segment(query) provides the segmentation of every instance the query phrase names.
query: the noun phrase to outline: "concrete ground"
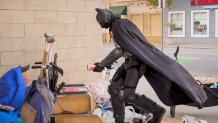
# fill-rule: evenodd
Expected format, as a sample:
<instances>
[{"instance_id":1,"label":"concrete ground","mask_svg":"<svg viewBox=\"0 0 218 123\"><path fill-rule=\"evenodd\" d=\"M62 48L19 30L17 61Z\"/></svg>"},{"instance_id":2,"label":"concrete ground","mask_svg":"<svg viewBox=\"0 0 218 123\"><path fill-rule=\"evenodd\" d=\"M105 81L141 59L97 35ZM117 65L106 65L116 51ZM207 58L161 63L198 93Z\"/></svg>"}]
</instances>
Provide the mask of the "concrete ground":
<instances>
[{"instance_id":1,"label":"concrete ground","mask_svg":"<svg viewBox=\"0 0 218 123\"><path fill-rule=\"evenodd\" d=\"M187 115L188 115L201 119L205 120L209 123L218 123L218 106L201 109L200 110L194 107L186 106L182 105L176 107L176 113L175 118L180 119L182 119L182 116ZM164 117L164 119L169 119L171 118L170 113L170 108L166 106L162 103L160 101L155 93L144 77L142 79L141 77L139 84L137 88L137 93L144 94L154 100L159 104L166 108L167 111ZM214 56L218 55L218 47L217 45L213 45L191 44L180 44L181 49L186 50L188 55L189 53L188 49L192 51L196 49L200 49L201 52L197 51L194 52L199 54L207 52L209 53L214 52L212 56L210 58ZM175 44L171 44L173 45L168 45L164 47L164 52L166 52L166 54L170 54L174 53L175 49L177 45ZM104 47L104 55L108 54L111 49L113 49L113 46L108 45ZM117 66L118 66L124 61L120 60L119 59L118 64L114 65ZM206 66L205 63L199 63L199 65L202 65ZM196 72L191 67L190 69L192 69L190 71ZM204 76L197 76L201 78L206 77ZM218 74L215 70L213 74ZM161 49L159 45L156 46L160 49ZM187 66L193 66L193 64L191 64ZM198 74L200 75L204 75L205 73L203 74ZM208 57L208 54L205 55ZM214 58L217 59L218 59L218 57ZM217 65L217 69L218 71L218 67ZM200 60L203 62L205 61ZM199 72L198 68L197 71ZM213 68L215 67L213 66L212 66ZM208 73L207 71L206 74Z\"/></svg>"},{"instance_id":2,"label":"concrete ground","mask_svg":"<svg viewBox=\"0 0 218 123\"><path fill-rule=\"evenodd\" d=\"M175 118L180 119L183 117L181 116L187 115L194 116L194 117L208 121L208 123L217 123L218 121L218 106L214 107L207 108L201 109L200 110L194 107L186 106L181 105L176 107L176 113ZM160 101L155 93L151 87L148 83L145 78L142 78L139 83L138 87L137 88L137 92L141 94L145 94L148 97L154 100L159 104L160 104L165 107L167 111L164 117L164 119L168 119L171 118L170 113L170 108L167 106L166 106Z\"/></svg>"}]
</instances>

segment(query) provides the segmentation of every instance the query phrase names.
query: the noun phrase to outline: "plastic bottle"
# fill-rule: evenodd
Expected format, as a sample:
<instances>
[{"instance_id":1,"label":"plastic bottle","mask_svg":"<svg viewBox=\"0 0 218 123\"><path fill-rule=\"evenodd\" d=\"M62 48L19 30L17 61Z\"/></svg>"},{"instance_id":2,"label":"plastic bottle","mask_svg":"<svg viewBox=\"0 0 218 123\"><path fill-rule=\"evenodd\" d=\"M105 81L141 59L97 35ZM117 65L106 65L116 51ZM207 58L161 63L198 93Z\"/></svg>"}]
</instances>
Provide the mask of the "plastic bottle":
<instances>
[{"instance_id":1,"label":"plastic bottle","mask_svg":"<svg viewBox=\"0 0 218 123\"><path fill-rule=\"evenodd\" d=\"M110 70L106 70L105 77L105 81L110 81Z\"/></svg>"}]
</instances>

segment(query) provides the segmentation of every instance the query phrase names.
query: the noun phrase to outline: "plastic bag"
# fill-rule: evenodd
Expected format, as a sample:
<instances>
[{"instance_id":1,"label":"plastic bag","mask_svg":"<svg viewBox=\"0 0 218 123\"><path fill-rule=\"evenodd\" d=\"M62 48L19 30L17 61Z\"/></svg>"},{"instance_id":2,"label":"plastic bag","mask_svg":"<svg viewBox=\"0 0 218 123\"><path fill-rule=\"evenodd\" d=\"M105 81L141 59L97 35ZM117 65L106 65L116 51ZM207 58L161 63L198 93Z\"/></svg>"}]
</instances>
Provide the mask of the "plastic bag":
<instances>
[{"instance_id":1,"label":"plastic bag","mask_svg":"<svg viewBox=\"0 0 218 123\"><path fill-rule=\"evenodd\" d=\"M101 104L104 104L110 97L107 91L107 87L101 82L100 81L98 82L94 82L90 83L89 88L89 92L93 95L95 95L95 103L103 105Z\"/></svg>"},{"instance_id":2,"label":"plastic bag","mask_svg":"<svg viewBox=\"0 0 218 123\"><path fill-rule=\"evenodd\" d=\"M115 123L115 119L113 117L113 112L108 110L109 111L107 111L103 114L102 118L104 122L105 123Z\"/></svg>"},{"instance_id":3,"label":"plastic bag","mask_svg":"<svg viewBox=\"0 0 218 123\"><path fill-rule=\"evenodd\" d=\"M218 88L218 82L215 83L210 86L210 88Z\"/></svg>"},{"instance_id":4,"label":"plastic bag","mask_svg":"<svg viewBox=\"0 0 218 123\"><path fill-rule=\"evenodd\" d=\"M110 100L108 98L108 101L107 99L103 105L101 105L102 109L103 114L104 113L109 110L112 110L112 105Z\"/></svg>"},{"instance_id":5,"label":"plastic bag","mask_svg":"<svg viewBox=\"0 0 218 123\"><path fill-rule=\"evenodd\" d=\"M126 106L125 109L125 122L127 122L132 123L134 118L139 119L140 119L144 122L147 117L144 115L136 113L133 107L131 106Z\"/></svg>"},{"instance_id":6,"label":"plastic bag","mask_svg":"<svg viewBox=\"0 0 218 123\"><path fill-rule=\"evenodd\" d=\"M92 114L94 115L98 115L96 116L102 117L102 115L103 113L101 108L96 108Z\"/></svg>"},{"instance_id":7,"label":"plastic bag","mask_svg":"<svg viewBox=\"0 0 218 123\"><path fill-rule=\"evenodd\" d=\"M182 123L207 123L207 121L196 118L191 116L185 115L182 117Z\"/></svg>"},{"instance_id":8,"label":"plastic bag","mask_svg":"<svg viewBox=\"0 0 218 123\"><path fill-rule=\"evenodd\" d=\"M103 82L107 84L109 84L111 79L112 79L114 74L115 74L116 70L117 69L112 68L114 69L104 69L106 70L102 71L103 75Z\"/></svg>"}]
</instances>

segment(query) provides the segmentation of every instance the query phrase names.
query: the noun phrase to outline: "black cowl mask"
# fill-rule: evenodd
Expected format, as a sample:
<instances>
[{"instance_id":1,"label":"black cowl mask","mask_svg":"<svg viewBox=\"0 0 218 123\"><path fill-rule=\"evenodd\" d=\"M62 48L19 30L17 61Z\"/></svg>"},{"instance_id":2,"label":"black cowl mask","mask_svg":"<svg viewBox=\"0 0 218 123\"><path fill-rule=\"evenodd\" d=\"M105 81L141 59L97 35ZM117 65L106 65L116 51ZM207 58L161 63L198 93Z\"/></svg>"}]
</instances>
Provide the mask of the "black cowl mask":
<instances>
[{"instance_id":1,"label":"black cowl mask","mask_svg":"<svg viewBox=\"0 0 218 123\"><path fill-rule=\"evenodd\" d=\"M98 23L99 23L102 28L106 28L106 29L110 27L111 27L113 21L114 15L112 12L106 9L95 8L97 9L95 9L97 12L96 19Z\"/></svg>"}]
</instances>

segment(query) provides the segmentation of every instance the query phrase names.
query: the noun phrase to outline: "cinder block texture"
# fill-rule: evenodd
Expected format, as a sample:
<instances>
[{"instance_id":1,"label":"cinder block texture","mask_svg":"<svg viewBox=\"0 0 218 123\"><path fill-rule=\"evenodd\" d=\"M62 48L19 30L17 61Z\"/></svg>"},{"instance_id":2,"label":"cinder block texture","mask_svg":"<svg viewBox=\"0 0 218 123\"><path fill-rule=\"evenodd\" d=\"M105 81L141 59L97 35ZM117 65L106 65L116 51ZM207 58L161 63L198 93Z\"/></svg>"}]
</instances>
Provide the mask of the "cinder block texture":
<instances>
[{"instance_id":1,"label":"cinder block texture","mask_svg":"<svg viewBox=\"0 0 218 123\"><path fill-rule=\"evenodd\" d=\"M32 64L36 61L41 61L45 43L44 33L50 33L54 35L56 40L53 46L54 48L53 53L58 52L58 65L64 69L64 76L59 79L60 82L63 81L71 83L81 83L93 81L98 79L99 74L87 71L87 64L94 64L98 60L102 59L102 31L96 20L96 15L95 8L104 6L103 0L0 0L0 72L0 76L12 67L17 65ZM37 79L39 70L31 70L30 73L33 79Z\"/></svg>"},{"instance_id":2,"label":"cinder block texture","mask_svg":"<svg viewBox=\"0 0 218 123\"><path fill-rule=\"evenodd\" d=\"M13 16L12 21L12 23L24 23L22 24L29 23L35 23L35 12L33 11L24 11L14 10L12 13L12 18Z\"/></svg>"},{"instance_id":3,"label":"cinder block texture","mask_svg":"<svg viewBox=\"0 0 218 123\"><path fill-rule=\"evenodd\" d=\"M14 38L18 37L16 38L20 37L24 37L24 25L22 24L0 24L0 38L14 37Z\"/></svg>"},{"instance_id":4,"label":"cinder block texture","mask_svg":"<svg viewBox=\"0 0 218 123\"><path fill-rule=\"evenodd\" d=\"M61 11L66 11L67 8L66 7L67 3L65 2L68 0L49 0L45 1L47 2L46 10Z\"/></svg>"},{"instance_id":5,"label":"cinder block texture","mask_svg":"<svg viewBox=\"0 0 218 123\"><path fill-rule=\"evenodd\" d=\"M16 64L20 65L18 64L24 64L24 53L22 52L4 52L6 53L1 53L1 64L4 65L18 65Z\"/></svg>"},{"instance_id":6,"label":"cinder block texture","mask_svg":"<svg viewBox=\"0 0 218 123\"><path fill-rule=\"evenodd\" d=\"M8 10L0 10L0 15L1 19L0 20L0 24L1 24L4 23L2 24L8 23L12 23L12 11ZM0 6L1 6L1 5L0 4Z\"/></svg>"},{"instance_id":7,"label":"cinder block texture","mask_svg":"<svg viewBox=\"0 0 218 123\"><path fill-rule=\"evenodd\" d=\"M85 11L86 9L86 0L67 0L67 10L70 11Z\"/></svg>"},{"instance_id":8,"label":"cinder block texture","mask_svg":"<svg viewBox=\"0 0 218 123\"><path fill-rule=\"evenodd\" d=\"M57 21L57 15L56 17L57 13L54 11L36 11L36 23L47 23L45 24L56 23Z\"/></svg>"},{"instance_id":9,"label":"cinder block texture","mask_svg":"<svg viewBox=\"0 0 218 123\"><path fill-rule=\"evenodd\" d=\"M75 12L57 12L57 19L58 23L76 23L76 16Z\"/></svg>"}]
</instances>

